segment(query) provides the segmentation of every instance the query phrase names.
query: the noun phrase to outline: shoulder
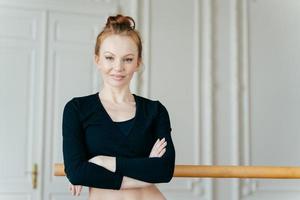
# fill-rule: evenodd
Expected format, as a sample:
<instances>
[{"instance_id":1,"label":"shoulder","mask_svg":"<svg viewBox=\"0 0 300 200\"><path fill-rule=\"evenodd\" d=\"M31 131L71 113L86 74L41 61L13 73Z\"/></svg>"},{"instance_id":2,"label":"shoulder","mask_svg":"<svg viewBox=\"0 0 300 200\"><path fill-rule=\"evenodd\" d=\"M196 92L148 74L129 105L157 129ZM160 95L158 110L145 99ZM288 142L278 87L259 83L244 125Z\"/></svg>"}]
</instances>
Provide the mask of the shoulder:
<instances>
[{"instance_id":1,"label":"shoulder","mask_svg":"<svg viewBox=\"0 0 300 200\"><path fill-rule=\"evenodd\" d=\"M161 113L162 112L167 112L167 109L165 105L160 100L156 99L149 98L137 95L136 95L138 99L144 107L148 110L156 113L157 114Z\"/></svg>"},{"instance_id":2,"label":"shoulder","mask_svg":"<svg viewBox=\"0 0 300 200\"><path fill-rule=\"evenodd\" d=\"M141 103L142 106L143 104L143 111L146 116L151 116L151 118L155 121L153 122L164 126L168 126L170 127L171 125L169 113L166 107L162 102L161 100L155 99L151 99L139 96L139 100L144 103Z\"/></svg>"},{"instance_id":3,"label":"shoulder","mask_svg":"<svg viewBox=\"0 0 300 200\"><path fill-rule=\"evenodd\" d=\"M151 99L146 97L141 96L134 93L133 95L134 95L138 98L136 99L145 104L153 104L156 100Z\"/></svg>"},{"instance_id":4,"label":"shoulder","mask_svg":"<svg viewBox=\"0 0 300 200\"><path fill-rule=\"evenodd\" d=\"M83 96L75 96L68 99L65 104L64 109L65 110L71 110L77 112L81 114L87 112L94 109L97 104L96 103L97 97L96 99L97 93L93 93L95 94L91 94Z\"/></svg>"}]
</instances>

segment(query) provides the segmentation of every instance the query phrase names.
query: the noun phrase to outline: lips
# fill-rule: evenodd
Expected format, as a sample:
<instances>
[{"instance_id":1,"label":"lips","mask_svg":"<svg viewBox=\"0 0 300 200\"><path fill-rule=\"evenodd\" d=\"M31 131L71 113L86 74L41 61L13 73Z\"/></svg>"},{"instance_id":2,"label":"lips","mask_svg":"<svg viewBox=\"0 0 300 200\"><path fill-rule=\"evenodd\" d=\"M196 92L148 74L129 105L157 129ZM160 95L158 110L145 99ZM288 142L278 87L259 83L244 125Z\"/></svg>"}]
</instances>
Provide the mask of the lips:
<instances>
[{"instance_id":1,"label":"lips","mask_svg":"<svg viewBox=\"0 0 300 200\"><path fill-rule=\"evenodd\" d=\"M118 75L112 75L112 77L116 80L120 80L124 78L126 76Z\"/></svg>"}]
</instances>

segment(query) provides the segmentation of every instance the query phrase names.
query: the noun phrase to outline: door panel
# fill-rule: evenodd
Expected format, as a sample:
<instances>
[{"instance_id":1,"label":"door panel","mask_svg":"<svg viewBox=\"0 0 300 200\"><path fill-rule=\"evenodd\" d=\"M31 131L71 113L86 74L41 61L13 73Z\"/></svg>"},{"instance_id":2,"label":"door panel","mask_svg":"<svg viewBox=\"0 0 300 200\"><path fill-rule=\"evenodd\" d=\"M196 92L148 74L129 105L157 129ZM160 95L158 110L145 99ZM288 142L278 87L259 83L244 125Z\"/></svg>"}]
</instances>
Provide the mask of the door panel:
<instances>
[{"instance_id":1,"label":"door panel","mask_svg":"<svg viewBox=\"0 0 300 200\"><path fill-rule=\"evenodd\" d=\"M12 199L10 200L24 199L37 200L41 194L41 183L40 172L41 167L42 127L42 86L43 66L41 62L42 48L42 24L44 17L42 12L23 9L7 8L0 7L0 106L0 157L1 161L0 168L0 199L2 200ZM37 175L36 188L33 188L32 175L32 170L35 163L37 166Z\"/></svg>"}]
</instances>

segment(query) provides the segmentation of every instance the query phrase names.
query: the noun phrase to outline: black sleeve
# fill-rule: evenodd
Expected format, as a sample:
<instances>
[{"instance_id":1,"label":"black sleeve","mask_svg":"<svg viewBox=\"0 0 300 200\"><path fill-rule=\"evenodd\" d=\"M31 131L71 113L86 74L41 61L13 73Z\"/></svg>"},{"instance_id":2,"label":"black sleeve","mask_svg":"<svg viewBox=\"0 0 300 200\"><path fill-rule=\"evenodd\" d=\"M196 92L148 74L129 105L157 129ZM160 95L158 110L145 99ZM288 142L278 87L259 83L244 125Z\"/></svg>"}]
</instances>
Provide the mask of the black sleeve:
<instances>
[{"instance_id":1,"label":"black sleeve","mask_svg":"<svg viewBox=\"0 0 300 200\"><path fill-rule=\"evenodd\" d=\"M98 188L113 189L118 190L120 189L123 178L121 174L112 172L103 167L88 161L87 151L85 146L81 123L80 123L78 110L75 103L71 100L65 106L63 112L62 126L63 146L63 157L65 169L65 173L70 182L74 185L79 185Z\"/></svg>"},{"instance_id":2,"label":"black sleeve","mask_svg":"<svg viewBox=\"0 0 300 200\"><path fill-rule=\"evenodd\" d=\"M157 183L170 182L173 176L175 164L175 149L172 141L171 134L171 130L169 115L167 110L158 100L158 109L159 109L157 118L155 120L155 124L154 133L156 137L160 139L164 138L167 142L166 151L162 157L146 158L134 158L116 157L116 172L118 172L125 176L126 176L150 183Z\"/></svg>"}]
</instances>

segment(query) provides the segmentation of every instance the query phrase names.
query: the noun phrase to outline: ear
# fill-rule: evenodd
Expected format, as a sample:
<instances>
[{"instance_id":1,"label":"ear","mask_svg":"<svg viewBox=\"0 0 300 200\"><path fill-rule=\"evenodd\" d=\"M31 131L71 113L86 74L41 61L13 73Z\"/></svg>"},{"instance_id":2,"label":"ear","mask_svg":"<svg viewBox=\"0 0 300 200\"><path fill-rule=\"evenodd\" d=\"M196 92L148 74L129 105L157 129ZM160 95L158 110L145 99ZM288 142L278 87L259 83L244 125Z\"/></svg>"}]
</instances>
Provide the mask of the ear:
<instances>
[{"instance_id":1,"label":"ear","mask_svg":"<svg viewBox=\"0 0 300 200\"><path fill-rule=\"evenodd\" d=\"M97 66L98 64L99 66L100 58L99 56L95 54L94 57L94 62Z\"/></svg>"},{"instance_id":2,"label":"ear","mask_svg":"<svg viewBox=\"0 0 300 200\"><path fill-rule=\"evenodd\" d=\"M138 72L141 67L142 61L140 57L137 62L137 66L135 71L137 72L137 70Z\"/></svg>"},{"instance_id":3,"label":"ear","mask_svg":"<svg viewBox=\"0 0 300 200\"><path fill-rule=\"evenodd\" d=\"M98 70L100 70L100 56L98 55L94 55L94 62Z\"/></svg>"}]
</instances>

